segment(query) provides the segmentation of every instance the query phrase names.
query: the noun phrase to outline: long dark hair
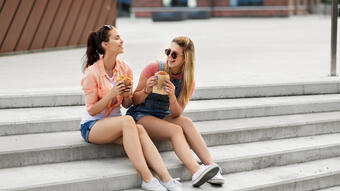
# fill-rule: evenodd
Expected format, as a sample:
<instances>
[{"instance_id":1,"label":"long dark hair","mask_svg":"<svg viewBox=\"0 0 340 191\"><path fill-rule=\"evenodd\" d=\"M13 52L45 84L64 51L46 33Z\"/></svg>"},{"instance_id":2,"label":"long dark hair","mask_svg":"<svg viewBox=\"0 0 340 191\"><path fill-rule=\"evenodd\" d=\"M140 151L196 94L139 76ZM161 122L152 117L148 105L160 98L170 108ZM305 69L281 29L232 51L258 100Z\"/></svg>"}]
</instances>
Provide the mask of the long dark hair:
<instances>
[{"instance_id":1,"label":"long dark hair","mask_svg":"<svg viewBox=\"0 0 340 191\"><path fill-rule=\"evenodd\" d=\"M95 32L91 32L88 37L87 44L86 56L86 60L83 64L82 68L83 72L84 72L86 68L90 66L98 60L99 60L100 56L99 54L103 55L105 54L105 50L103 48L101 44L103 41L108 43L110 35L109 33L110 31L111 30L115 28L111 25L105 25L103 26Z\"/></svg>"}]
</instances>

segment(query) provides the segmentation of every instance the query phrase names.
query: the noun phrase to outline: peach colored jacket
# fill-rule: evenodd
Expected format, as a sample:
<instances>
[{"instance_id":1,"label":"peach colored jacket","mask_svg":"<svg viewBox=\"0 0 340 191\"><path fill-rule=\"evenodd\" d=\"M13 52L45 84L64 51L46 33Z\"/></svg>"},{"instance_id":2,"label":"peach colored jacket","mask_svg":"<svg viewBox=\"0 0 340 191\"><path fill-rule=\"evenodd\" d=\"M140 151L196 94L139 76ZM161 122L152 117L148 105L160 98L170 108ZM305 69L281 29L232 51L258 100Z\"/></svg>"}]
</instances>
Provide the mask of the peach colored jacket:
<instances>
[{"instance_id":1,"label":"peach colored jacket","mask_svg":"<svg viewBox=\"0 0 340 191\"><path fill-rule=\"evenodd\" d=\"M108 77L105 71L104 66L103 59L101 58L96 62L85 70L84 75L81 82L83 92L84 92L87 111L99 100L105 96L112 88ZM120 75L128 76L133 80L133 76L131 68L122 60L116 59L116 65L113 70L113 78L115 83ZM106 108L105 116L108 116L111 111L122 103L123 97L118 95L109 102Z\"/></svg>"}]
</instances>

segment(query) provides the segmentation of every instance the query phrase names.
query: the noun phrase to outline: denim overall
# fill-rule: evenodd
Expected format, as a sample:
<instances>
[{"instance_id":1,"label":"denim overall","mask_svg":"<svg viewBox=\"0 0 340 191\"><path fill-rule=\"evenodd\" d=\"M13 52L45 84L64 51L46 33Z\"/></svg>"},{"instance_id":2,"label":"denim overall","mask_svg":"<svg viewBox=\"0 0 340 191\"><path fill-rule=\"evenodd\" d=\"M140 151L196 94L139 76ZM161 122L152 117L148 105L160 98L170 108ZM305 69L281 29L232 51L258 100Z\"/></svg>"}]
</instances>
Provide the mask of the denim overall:
<instances>
[{"instance_id":1,"label":"denim overall","mask_svg":"<svg viewBox=\"0 0 340 191\"><path fill-rule=\"evenodd\" d=\"M134 105L129 108L126 113L126 115L129 115L133 117L135 121L139 121L142 117L150 115L161 119L170 114L169 105L169 99L168 95L163 95L157 94L150 92L142 104L138 105ZM181 88L181 79L172 79L170 76L170 81L174 84L175 88L175 94L177 98L178 98ZM161 62L159 60L159 71L163 70L163 66Z\"/></svg>"}]
</instances>

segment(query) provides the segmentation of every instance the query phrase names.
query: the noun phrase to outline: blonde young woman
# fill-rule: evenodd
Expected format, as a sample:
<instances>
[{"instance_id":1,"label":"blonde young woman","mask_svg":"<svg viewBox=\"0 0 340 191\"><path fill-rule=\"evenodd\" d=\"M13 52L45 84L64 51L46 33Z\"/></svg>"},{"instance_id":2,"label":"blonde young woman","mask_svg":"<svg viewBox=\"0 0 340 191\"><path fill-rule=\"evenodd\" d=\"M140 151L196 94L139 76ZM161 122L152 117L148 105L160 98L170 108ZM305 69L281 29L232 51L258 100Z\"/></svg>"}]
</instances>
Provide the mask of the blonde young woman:
<instances>
[{"instance_id":1,"label":"blonde young woman","mask_svg":"<svg viewBox=\"0 0 340 191\"><path fill-rule=\"evenodd\" d=\"M170 140L176 154L193 175L192 178L192 183L195 188L207 182L215 184L223 184L224 180L219 171L219 167L214 163L212 158L202 137L189 118L182 116L183 111L193 92L194 88L194 43L187 37L180 36L173 39L168 49L164 50L167 57L167 61L160 61L149 64L144 68L140 77L138 85L133 95L134 105L127 110L127 115L131 115L137 123L143 125L152 139L166 139ZM152 92L153 86L157 85L157 76L155 73L164 70L170 74L170 80L166 80L163 86L168 95L161 95ZM190 151L190 146L204 164L199 165Z\"/></svg>"},{"instance_id":2,"label":"blonde young woman","mask_svg":"<svg viewBox=\"0 0 340 191\"><path fill-rule=\"evenodd\" d=\"M132 83L126 84L118 80L120 76L129 76L132 80L132 72L129 66L123 61L117 58L118 54L123 53L123 42L117 30L112 25L105 25L98 30L90 34L88 38L86 55L88 60L84 64L84 76L81 83L85 97L86 109L83 114L81 125L81 134L85 141L94 144L104 144L111 143L122 144L126 153L132 164L141 175L143 180L141 187L145 190L164 191L168 190L181 191L181 185L177 180L172 179L162 160L161 156L142 125L136 125L131 116L121 116L120 104L127 108L132 104ZM160 181L154 177L149 169L148 164L158 174Z\"/></svg>"}]
</instances>

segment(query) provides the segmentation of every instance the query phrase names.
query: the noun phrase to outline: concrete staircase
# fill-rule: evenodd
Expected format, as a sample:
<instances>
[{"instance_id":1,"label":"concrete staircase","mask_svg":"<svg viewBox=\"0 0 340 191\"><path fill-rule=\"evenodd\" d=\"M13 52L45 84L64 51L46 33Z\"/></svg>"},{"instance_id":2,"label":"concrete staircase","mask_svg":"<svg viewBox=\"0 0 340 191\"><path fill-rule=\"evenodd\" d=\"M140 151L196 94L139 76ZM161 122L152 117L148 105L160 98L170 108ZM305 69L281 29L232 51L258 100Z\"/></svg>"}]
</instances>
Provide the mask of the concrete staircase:
<instances>
[{"instance_id":1,"label":"concrete staircase","mask_svg":"<svg viewBox=\"0 0 340 191\"><path fill-rule=\"evenodd\" d=\"M191 117L204 138L215 161L222 167L226 182L223 187L214 187L208 184L202 185L201 190L294 190L298 191L323 189L327 191L340 190L340 180L340 82L330 81L293 83L257 85L205 87L197 88L185 111L185 115ZM81 114L84 108L82 93L78 90L54 90L50 91L20 92L0 95L0 190L111 190L138 189L141 182L140 177L127 159L121 146L113 145L101 146L85 143L80 136L79 125ZM168 141L161 141L156 144L171 174L182 179L184 190L199 190L191 187L191 176L175 155Z\"/></svg>"}]
</instances>

